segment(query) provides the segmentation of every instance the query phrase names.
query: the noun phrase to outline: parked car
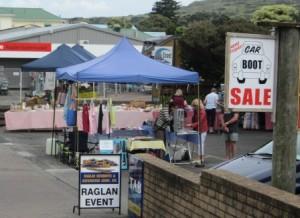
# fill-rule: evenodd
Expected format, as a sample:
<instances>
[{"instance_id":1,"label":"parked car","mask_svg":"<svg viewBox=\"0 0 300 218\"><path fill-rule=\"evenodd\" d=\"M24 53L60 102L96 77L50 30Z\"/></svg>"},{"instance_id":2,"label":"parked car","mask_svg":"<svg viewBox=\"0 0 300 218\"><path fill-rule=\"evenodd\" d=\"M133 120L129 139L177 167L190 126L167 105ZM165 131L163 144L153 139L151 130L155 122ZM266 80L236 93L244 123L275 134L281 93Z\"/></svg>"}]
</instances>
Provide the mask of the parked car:
<instances>
[{"instance_id":1,"label":"parked car","mask_svg":"<svg viewBox=\"0 0 300 218\"><path fill-rule=\"evenodd\" d=\"M271 184L272 166L272 161L273 141L270 141L255 151L234 159L226 161L217 165L212 168L216 169L220 169L232 172L258 181L264 183ZM297 157L296 166L296 188L295 193L299 195L300 193L300 137L298 137L297 144L297 154L296 159Z\"/></svg>"},{"instance_id":2,"label":"parked car","mask_svg":"<svg viewBox=\"0 0 300 218\"><path fill-rule=\"evenodd\" d=\"M7 95L8 93L8 81L5 76L3 72L0 72L0 95Z\"/></svg>"}]
</instances>

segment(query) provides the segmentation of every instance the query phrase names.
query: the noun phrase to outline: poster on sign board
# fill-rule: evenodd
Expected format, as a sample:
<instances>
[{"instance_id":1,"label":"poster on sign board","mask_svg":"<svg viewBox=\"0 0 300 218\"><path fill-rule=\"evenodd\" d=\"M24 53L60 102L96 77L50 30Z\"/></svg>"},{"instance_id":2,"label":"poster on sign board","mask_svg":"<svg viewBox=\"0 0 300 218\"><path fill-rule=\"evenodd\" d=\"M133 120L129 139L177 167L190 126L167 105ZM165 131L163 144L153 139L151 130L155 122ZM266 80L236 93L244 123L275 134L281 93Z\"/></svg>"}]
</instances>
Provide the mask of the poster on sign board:
<instances>
[{"instance_id":1,"label":"poster on sign board","mask_svg":"<svg viewBox=\"0 0 300 218\"><path fill-rule=\"evenodd\" d=\"M128 197L128 217L131 218L138 218L143 217L143 208L144 176L144 162L134 155L130 155L129 162L129 176Z\"/></svg>"},{"instance_id":2,"label":"poster on sign board","mask_svg":"<svg viewBox=\"0 0 300 218\"><path fill-rule=\"evenodd\" d=\"M236 111L240 111L265 112L272 111L273 106L275 71L275 40L273 36L267 35L246 34L232 33L227 33L226 44L225 82L226 86L225 95L225 106Z\"/></svg>"},{"instance_id":3,"label":"poster on sign board","mask_svg":"<svg viewBox=\"0 0 300 218\"><path fill-rule=\"evenodd\" d=\"M99 139L99 146L100 154L112 154L114 150L114 147L113 140L105 140L101 139L100 141Z\"/></svg>"},{"instance_id":4,"label":"poster on sign board","mask_svg":"<svg viewBox=\"0 0 300 218\"><path fill-rule=\"evenodd\" d=\"M90 154L88 155L80 155L79 185L79 212L81 208L82 209L110 208L119 208L119 214L121 205L120 203L121 197L121 174L120 155L111 154L107 155L97 154Z\"/></svg>"},{"instance_id":5,"label":"poster on sign board","mask_svg":"<svg viewBox=\"0 0 300 218\"><path fill-rule=\"evenodd\" d=\"M152 57L153 55L154 59L166 64L171 65L173 65L173 48L169 46L156 46L152 52Z\"/></svg>"}]
</instances>

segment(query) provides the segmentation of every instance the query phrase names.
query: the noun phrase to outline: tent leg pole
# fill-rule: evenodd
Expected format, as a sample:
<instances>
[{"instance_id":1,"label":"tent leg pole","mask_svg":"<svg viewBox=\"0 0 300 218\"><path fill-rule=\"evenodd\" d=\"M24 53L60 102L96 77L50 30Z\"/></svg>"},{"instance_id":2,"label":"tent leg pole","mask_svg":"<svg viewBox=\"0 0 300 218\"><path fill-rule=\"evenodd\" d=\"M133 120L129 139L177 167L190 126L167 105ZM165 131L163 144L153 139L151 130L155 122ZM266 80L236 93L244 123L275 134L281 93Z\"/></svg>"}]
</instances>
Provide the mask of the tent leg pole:
<instances>
[{"instance_id":1,"label":"tent leg pole","mask_svg":"<svg viewBox=\"0 0 300 218\"><path fill-rule=\"evenodd\" d=\"M55 93L57 86L57 80L55 80L54 96L53 112L53 118L52 127L52 131L51 146L51 157L53 153L52 154L53 148L53 143L54 135L55 127L55 123L56 107L56 93ZM54 144L55 146L55 157L56 155L56 144Z\"/></svg>"},{"instance_id":2,"label":"tent leg pole","mask_svg":"<svg viewBox=\"0 0 300 218\"><path fill-rule=\"evenodd\" d=\"M198 83L197 88L197 93L199 106L197 107L199 107L197 111L198 115L197 113L198 121L198 140L197 140L200 145L198 143L198 145L200 148L200 164L202 165L204 162L204 157L202 151L202 142L200 130L201 121L200 116L200 83Z\"/></svg>"},{"instance_id":3,"label":"tent leg pole","mask_svg":"<svg viewBox=\"0 0 300 218\"><path fill-rule=\"evenodd\" d=\"M20 98L20 103L22 106L22 83L23 77L22 79L23 75L22 77L22 71L20 71L20 86L19 84L20 88L20 94L19 92L20 96L19 95Z\"/></svg>"},{"instance_id":4,"label":"tent leg pole","mask_svg":"<svg viewBox=\"0 0 300 218\"><path fill-rule=\"evenodd\" d=\"M76 130L77 134L76 132L77 135L76 140L77 138L76 143L76 152L79 152L79 136L78 125L77 121L78 123L78 119L77 115L78 117L79 100L76 100L75 105L76 103ZM77 94L76 98L79 99L79 84L77 81Z\"/></svg>"}]
</instances>

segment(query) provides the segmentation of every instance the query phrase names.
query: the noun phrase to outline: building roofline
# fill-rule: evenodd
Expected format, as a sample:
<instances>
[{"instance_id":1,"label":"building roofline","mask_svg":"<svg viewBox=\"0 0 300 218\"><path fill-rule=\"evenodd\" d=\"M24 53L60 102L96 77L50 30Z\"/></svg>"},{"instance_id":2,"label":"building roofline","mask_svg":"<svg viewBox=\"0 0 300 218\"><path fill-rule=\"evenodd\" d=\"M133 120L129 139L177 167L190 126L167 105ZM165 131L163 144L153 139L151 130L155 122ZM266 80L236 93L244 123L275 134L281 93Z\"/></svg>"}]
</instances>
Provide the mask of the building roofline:
<instances>
[{"instance_id":1,"label":"building roofline","mask_svg":"<svg viewBox=\"0 0 300 218\"><path fill-rule=\"evenodd\" d=\"M50 19L56 20L63 19L58 16L48 11L43 8L39 7L0 7L0 11L2 9L9 9L13 11L16 10L39 10L44 12L52 16L52 18L47 18ZM16 13L9 13L11 14L15 16L16 16ZM27 19L25 18L16 18L19 19ZM41 19L43 19L42 17Z\"/></svg>"},{"instance_id":2,"label":"building roofline","mask_svg":"<svg viewBox=\"0 0 300 218\"><path fill-rule=\"evenodd\" d=\"M47 21L56 22L62 22L67 20L65 19L40 19L38 20L30 18L13 18L14 21L20 22L24 21L22 22L29 22L27 21L36 22L43 22Z\"/></svg>"},{"instance_id":3,"label":"building roofline","mask_svg":"<svg viewBox=\"0 0 300 218\"><path fill-rule=\"evenodd\" d=\"M69 30L82 27L99 31L110 34L115 36L122 37L123 37L123 35L116 32L111 31L96 27L92 25L83 23L80 23L76 24L64 24L56 26L49 27L45 27L45 30L42 30L38 32L23 34L25 35L15 36L9 37L4 39L0 39L0 42L11 41L19 40L37 36L41 35L50 34L48 33L52 34L57 32L61 32L67 30ZM142 43L145 41L138 39L130 37L127 37L128 39Z\"/></svg>"},{"instance_id":4,"label":"building roofline","mask_svg":"<svg viewBox=\"0 0 300 218\"><path fill-rule=\"evenodd\" d=\"M9 13L5 14L0 14L1 17L15 17L15 14L12 14Z\"/></svg>"},{"instance_id":5,"label":"building roofline","mask_svg":"<svg viewBox=\"0 0 300 218\"><path fill-rule=\"evenodd\" d=\"M148 42L152 43L156 43L156 45L161 45L166 43L177 38L176 36L172 35L167 35L161 38L155 38L144 41L147 43Z\"/></svg>"}]
</instances>

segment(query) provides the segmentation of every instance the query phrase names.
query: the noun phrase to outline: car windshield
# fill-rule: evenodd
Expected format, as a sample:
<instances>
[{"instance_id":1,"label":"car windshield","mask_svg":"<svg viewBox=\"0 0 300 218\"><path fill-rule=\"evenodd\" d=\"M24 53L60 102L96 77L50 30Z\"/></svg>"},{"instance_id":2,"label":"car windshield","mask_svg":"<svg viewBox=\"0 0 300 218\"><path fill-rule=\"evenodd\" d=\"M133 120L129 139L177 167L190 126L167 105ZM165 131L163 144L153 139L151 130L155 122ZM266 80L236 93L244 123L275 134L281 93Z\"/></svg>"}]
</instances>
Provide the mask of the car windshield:
<instances>
[{"instance_id":1,"label":"car windshield","mask_svg":"<svg viewBox=\"0 0 300 218\"><path fill-rule=\"evenodd\" d=\"M259 155L260 154L264 154L264 155L268 154L272 155L273 151L273 141L272 141L268 143L251 154L255 154ZM296 156L297 160L300 160L300 137L298 133L297 148L297 152Z\"/></svg>"}]
</instances>

